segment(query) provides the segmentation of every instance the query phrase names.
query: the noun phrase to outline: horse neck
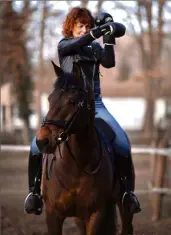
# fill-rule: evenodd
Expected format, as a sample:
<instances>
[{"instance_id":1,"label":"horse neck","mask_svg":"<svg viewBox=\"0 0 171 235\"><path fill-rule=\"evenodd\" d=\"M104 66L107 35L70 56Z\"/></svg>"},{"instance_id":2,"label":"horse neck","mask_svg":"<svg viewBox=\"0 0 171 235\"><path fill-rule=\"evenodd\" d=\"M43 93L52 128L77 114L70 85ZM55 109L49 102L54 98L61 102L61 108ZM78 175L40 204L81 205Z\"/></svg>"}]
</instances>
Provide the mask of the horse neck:
<instances>
[{"instance_id":1,"label":"horse neck","mask_svg":"<svg viewBox=\"0 0 171 235\"><path fill-rule=\"evenodd\" d=\"M94 143L96 139L95 131L94 127L90 127L90 125L86 130L81 133L76 134L76 140L78 144L80 149L82 150L86 150L86 152L92 152L94 145Z\"/></svg>"},{"instance_id":2,"label":"horse neck","mask_svg":"<svg viewBox=\"0 0 171 235\"><path fill-rule=\"evenodd\" d=\"M97 142L98 140L96 132L94 127L94 123L91 124L85 130L81 132L70 136L68 140L68 142L70 149L76 160L81 166L84 166L92 162L96 163L99 159L98 158L98 154L96 154L96 151L98 151L98 149L94 147L97 146Z\"/></svg>"},{"instance_id":3,"label":"horse neck","mask_svg":"<svg viewBox=\"0 0 171 235\"><path fill-rule=\"evenodd\" d=\"M89 155L92 155L95 144L97 137L95 129L95 109L93 105L91 110L92 110L89 114L89 120L88 124L84 130L79 133L76 134L76 139L80 149L81 149L82 152L89 153ZM87 155L86 158L88 157Z\"/></svg>"}]
</instances>

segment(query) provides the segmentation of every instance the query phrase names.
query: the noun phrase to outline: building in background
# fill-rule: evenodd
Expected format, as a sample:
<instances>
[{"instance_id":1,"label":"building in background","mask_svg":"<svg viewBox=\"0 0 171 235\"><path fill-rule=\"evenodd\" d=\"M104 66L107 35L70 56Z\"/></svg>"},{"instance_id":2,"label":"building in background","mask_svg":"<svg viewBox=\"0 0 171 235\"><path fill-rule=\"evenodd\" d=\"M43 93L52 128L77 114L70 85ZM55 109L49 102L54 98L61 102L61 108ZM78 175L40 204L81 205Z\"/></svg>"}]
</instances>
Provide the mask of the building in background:
<instances>
[{"instance_id":1,"label":"building in background","mask_svg":"<svg viewBox=\"0 0 171 235\"><path fill-rule=\"evenodd\" d=\"M141 130L142 126L145 109L145 103L142 83L136 83L131 81L125 82L119 82L115 81L113 87L113 92L109 91L112 89L112 85L110 83L110 89L107 89L108 85L102 88L103 100L106 106L111 113L125 130ZM1 100L0 109L1 127L1 131L12 132L19 129L21 130L23 126L22 120L20 119L18 114L17 105L12 94L11 88L11 84L7 83L1 87ZM52 83L49 87L44 85L41 83L38 88L42 90L41 97L42 117L46 115L49 106L47 98L52 88ZM165 116L166 106L169 100L167 97L168 96L159 98L156 102L156 106L155 119L156 121ZM36 104L36 91L35 89L33 102L31 106L33 112L30 117L30 128L35 130L39 124L37 123Z\"/></svg>"},{"instance_id":2,"label":"building in background","mask_svg":"<svg viewBox=\"0 0 171 235\"><path fill-rule=\"evenodd\" d=\"M141 69L140 59L136 49L136 45L132 37L126 36L116 41L116 68L104 69L101 66L101 84L103 99L106 106L123 128L127 130L141 130L145 109L145 94L143 82L139 80ZM48 108L48 103L47 98L52 90L55 79L55 75L50 60L44 62L44 68L34 70L33 75L33 79L35 82L35 88L33 102L31 105L32 110L32 114L30 117L30 129L35 130L39 126L37 113L38 107L40 103L42 119L46 115ZM12 84L8 83L1 87L1 101L0 108L1 114L0 118L1 124L1 130L6 131L14 131L18 129L22 130L23 124L18 115L17 105L12 94L11 85ZM171 100L170 102L171 81L165 80L164 86L156 103L155 121L157 121L165 116L165 112L169 103L170 106ZM131 68L128 80L122 80L119 70L121 65L122 60L125 56L129 58L128 62ZM134 52L129 53L126 48L131 48L132 44L134 48ZM58 64L58 60L54 61Z\"/></svg>"}]
</instances>

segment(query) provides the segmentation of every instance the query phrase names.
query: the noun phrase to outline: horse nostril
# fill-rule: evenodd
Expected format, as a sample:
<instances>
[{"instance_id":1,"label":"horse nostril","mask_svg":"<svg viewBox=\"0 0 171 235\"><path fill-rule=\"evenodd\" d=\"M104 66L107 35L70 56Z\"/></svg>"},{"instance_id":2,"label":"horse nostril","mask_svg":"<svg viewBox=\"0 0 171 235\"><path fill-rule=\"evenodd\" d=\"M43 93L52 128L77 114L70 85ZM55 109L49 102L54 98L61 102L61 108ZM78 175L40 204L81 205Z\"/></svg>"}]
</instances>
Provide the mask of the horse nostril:
<instances>
[{"instance_id":1,"label":"horse nostril","mask_svg":"<svg viewBox=\"0 0 171 235\"><path fill-rule=\"evenodd\" d=\"M36 143L38 147L40 150L48 144L49 142L48 138L47 137L41 140L36 139Z\"/></svg>"}]
</instances>

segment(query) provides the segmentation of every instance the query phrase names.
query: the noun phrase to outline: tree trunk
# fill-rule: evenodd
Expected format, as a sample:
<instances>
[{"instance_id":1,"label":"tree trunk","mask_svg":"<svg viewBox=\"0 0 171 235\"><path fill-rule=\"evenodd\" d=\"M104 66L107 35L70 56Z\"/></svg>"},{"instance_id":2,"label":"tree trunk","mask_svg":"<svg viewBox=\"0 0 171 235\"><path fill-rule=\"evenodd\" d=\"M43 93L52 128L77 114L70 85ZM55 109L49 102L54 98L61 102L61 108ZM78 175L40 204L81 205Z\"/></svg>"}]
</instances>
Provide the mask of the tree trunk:
<instances>
[{"instance_id":1,"label":"tree trunk","mask_svg":"<svg viewBox=\"0 0 171 235\"><path fill-rule=\"evenodd\" d=\"M36 95L37 101L36 105L38 117L38 124L37 129L39 129L40 124L42 120L42 111L41 100L42 92L39 87L42 80L44 80L44 46L45 40L44 42L45 27L47 15L47 0L43 0L42 3L42 16L40 32L40 36L41 40L40 44L39 61L39 73L37 77L36 88Z\"/></svg>"},{"instance_id":2,"label":"tree trunk","mask_svg":"<svg viewBox=\"0 0 171 235\"><path fill-rule=\"evenodd\" d=\"M143 130L143 137L149 144L149 141L152 137L153 132L154 128L154 120L155 102L155 95L153 91L153 79L149 76L148 78L147 75L143 75L145 76L144 83L144 88L146 92L145 99L146 105L144 117Z\"/></svg>"},{"instance_id":3,"label":"tree trunk","mask_svg":"<svg viewBox=\"0 0 171 235\"><path fill-rule=\"evenodd\" d=\"M81 0L81 7L86 8L87 8L88 2L90 1L86 0Z\"/></svg>"},{"instance_id":4,"label":"tree trunk","mask_svg":"<svg viewBox=\"0 0 171 235\"><path fill-rule=\"evenodd\" d=\"M24 121L23 136L23 143L24 145L28 145L30 143L31 137L30 129L28 120L22 120Z\"/></svg>"}]
</instances>

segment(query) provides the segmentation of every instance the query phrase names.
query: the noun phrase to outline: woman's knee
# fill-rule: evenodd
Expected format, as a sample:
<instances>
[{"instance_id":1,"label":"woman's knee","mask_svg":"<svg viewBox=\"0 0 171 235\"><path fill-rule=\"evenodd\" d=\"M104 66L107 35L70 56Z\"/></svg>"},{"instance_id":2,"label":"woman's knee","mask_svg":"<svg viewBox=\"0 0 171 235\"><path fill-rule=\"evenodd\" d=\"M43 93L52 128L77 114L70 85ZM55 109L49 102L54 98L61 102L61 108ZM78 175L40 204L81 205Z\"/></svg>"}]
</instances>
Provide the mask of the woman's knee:
<instances>
[{"instance_id":1,"label":"woman's knee","mask_svg":"<svg viewBox=\"0 0 171 235\"><path fill-rule=\"evenodd\" d=\"M32 141L31 146L31 151L33 155L37 155L41 154L41 153L36 143L36 136L35 136Z\"/></svg>"}]
</instances>

